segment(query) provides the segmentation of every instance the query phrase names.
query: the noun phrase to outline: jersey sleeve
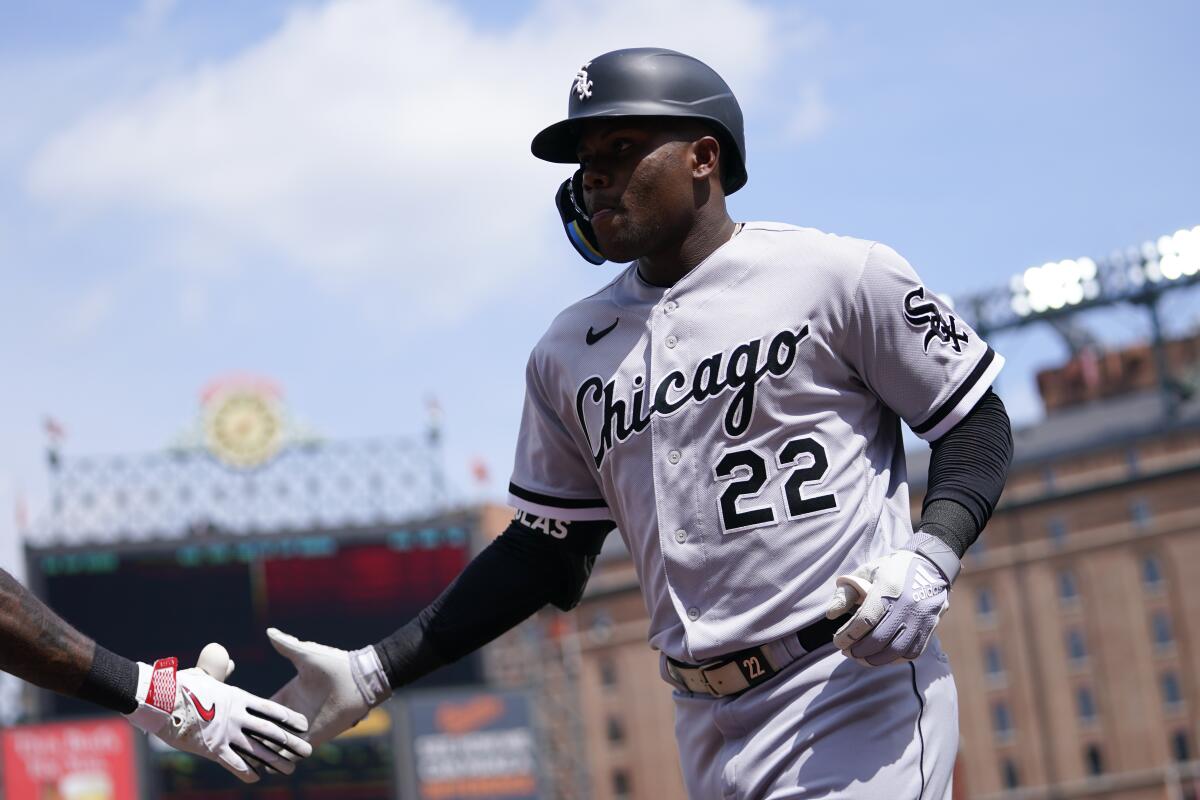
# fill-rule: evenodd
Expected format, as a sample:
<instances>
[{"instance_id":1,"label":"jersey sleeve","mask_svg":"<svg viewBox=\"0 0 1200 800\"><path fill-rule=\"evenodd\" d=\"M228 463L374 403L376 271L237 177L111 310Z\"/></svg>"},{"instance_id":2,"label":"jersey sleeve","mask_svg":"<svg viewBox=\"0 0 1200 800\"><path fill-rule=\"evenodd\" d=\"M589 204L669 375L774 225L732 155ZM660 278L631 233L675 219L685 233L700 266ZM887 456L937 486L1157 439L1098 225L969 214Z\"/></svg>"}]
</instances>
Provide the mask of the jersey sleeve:
<instances>
[{"instance_id":1,"label":"jersey sleeve","mask_svg":"<svg viewBox=\"0 0 1200 800\"><path fill-rule=\"evenodd\" d=\"M548 396L539 373L536 349L526 369L526 393L512 476L509 485L508 503L517 509L537 516L566 521L595 521L611 519L611 513L583 452Z\"/></svg>"},{"instance_id":2,"label":"jersey sleeve","mask_svg":"<svg viewBox=\"0 0 1200 800\"><path fill-rule=\"evenodd\" d=\"M923 284L909 263L888 246L874 243L869 251L851 303L842 345L843 354L869 389L901 417L919 437L932 442L951 429L968 414L999 374L1005 360L964 323L943 300Z\"/></svg>"}]
</instances>

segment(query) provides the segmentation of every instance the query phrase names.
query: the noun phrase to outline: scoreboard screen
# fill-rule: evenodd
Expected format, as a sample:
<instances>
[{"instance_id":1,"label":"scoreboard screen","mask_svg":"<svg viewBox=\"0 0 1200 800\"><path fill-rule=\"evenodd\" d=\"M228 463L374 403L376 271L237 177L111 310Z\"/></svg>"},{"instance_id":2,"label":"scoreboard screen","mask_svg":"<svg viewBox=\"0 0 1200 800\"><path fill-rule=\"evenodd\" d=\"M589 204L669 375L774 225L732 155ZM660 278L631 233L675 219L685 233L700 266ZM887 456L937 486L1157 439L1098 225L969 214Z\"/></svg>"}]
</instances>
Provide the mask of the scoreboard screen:
<instances>
[{"instance_id":1,"label":"scoreboard screen","mask_svg":"<svg viewBox=\"0 0 1200 800\"><path fill-rule=\"evenodd\" d=\"M273 650L264 630L273 626L304 640L350 649L374 643L412 618L456 577L470 558L471 520L458 519L404 528L255 536L191 538L173 542L33 550L29 552L30 577L43 598L62 617L109 649L133 659L151 663L159 657L179 656L180 667L193 666L204 644L215 640L226 646L237 666L231 682L267 698L295 673L292 664ZM480 659L473 656L437 671L418 683L423 686L474 683L481 679ZM43 691L43 710L48 717L95 714L95 707Z\"/></svg>"}]
</instances>

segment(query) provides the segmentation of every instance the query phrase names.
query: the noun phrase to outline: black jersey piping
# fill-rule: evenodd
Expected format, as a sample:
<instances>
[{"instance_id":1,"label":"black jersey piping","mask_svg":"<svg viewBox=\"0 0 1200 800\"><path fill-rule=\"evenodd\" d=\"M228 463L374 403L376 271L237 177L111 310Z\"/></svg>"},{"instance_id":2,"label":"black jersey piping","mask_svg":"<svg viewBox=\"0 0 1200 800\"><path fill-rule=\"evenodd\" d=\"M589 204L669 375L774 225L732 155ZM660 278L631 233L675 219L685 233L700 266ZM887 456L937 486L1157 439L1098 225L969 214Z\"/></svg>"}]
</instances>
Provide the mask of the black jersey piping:
<instances>
[{"instance_id":1,"label":"black jersey piping","mask_svg":"<svg viewBox=\"0 0 1200 800\"><path fill-rule=\"evenodd\" d=\"M510 482L509 487L509 493L518 498L542 505L566 509L576 509L607 508L607 503L602 499L571 499L542 494L521 488L514 483Z\"/></svg>"},{"instance_id":2,"label":"black jersey piping","mask_svg":"<svg viewBox=\"0 0 1200 800\"><path fill-rule=\"evenodd\" d=\"M967 394L971 391L994 360L995 354L994 350L990 346L967 378L941 407L924 422L912 428L913 432L919 435L931 430L953 411Z\"/></svg>"},{"instance_id":3,"label":"black jersey piping","mask_svg":"<svg viewBox=\"0 0 1200 800\"><path fill-rule=\"evenodd\" d=\"M924 770L925 744L921 722L925 705L924 700L917 686L916 671L914 662L909 662L911 674L913 691L917 698L919 709L917 719L917 730L920 747L919 766L921 781L921 788L917 800L921 800L924 794L926 783L926 778Z\"/></svg>"}]
</instances>

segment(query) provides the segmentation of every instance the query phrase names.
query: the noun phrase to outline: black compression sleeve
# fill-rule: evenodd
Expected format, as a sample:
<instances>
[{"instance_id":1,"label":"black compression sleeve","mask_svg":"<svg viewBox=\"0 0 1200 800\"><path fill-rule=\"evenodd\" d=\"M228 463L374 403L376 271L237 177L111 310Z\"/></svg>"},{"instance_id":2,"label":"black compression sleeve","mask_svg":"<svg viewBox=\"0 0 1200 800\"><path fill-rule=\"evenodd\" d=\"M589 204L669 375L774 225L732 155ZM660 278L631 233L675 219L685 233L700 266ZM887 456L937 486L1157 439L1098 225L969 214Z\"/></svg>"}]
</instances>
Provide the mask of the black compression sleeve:
<instances>
[{"instance_id":1,"label":"black compression sleeve","mask_svg":"<svg viewBox=\"0 0 1200 800\"><path fill-rule=\"evenodd\" d=\"M138 668L135 663L96 644L91 666L77 693L79 698L122 713L130 713L138 707L138 701L136 697L138 674Z\"/></svg>"},{"instance_id":2,"label":"black compression sleeve","mask_svg":"<svg viewBox=\"0 0 1200 800\"><path fill-rule=\"evenodd\" d=\"M566 611L578 602L603 539L613 527L611 523L569 523L533 518L520 513L509 528L473 559L455 581L415 619L375 645L392 688L405 685L445 663L453 662L506 632L550 602Z\"/></svg>"},{"instance_id":3,"label":"black compression sleeve","mask_svg":"<svg viewBox=\"0 0 1200 800\"><path fill-rule=\"evenodd\" d=\"M932 444L927 490L923 503L921 528L946 542L960 559L989 520L1004 486L1012 456L1013 443L1009 418L1001 399L990 388L966 417Z\"/></svg>"}]
</instances>

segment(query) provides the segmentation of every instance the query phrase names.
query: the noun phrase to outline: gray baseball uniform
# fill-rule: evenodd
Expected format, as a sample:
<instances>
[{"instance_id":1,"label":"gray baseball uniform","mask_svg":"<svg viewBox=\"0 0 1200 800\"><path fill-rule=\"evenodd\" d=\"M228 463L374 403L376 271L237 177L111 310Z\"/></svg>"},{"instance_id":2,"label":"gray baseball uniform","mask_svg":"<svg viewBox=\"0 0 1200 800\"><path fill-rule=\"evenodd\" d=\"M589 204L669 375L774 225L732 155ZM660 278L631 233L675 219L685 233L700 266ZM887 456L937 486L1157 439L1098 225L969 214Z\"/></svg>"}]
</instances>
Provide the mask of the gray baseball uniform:
<instances>
[{"instance_id":1,"label":"gray baseball uniform","mask_svg":"<svg viewBox=\"0 0 1200 800\"><path fill-rule=\"evenodd\" d=\"M681 662L700 663L748 647L773 642L822 618L836 576L896 549L912 535L899 419L932 442L965 416L994 380L1004 361L930 291L901 257L885 245L777 223L747 223L742 231L669 289L646 284L632 264L604 289L562 311L533 351L527 367L527 392L509 499L518 510L562 520L614 520L631 552L650 616L650 645ZM830 648L819 651L828 664L856 675L869 672ZM678 718L694 715L693 703L743 703L758 690L733 699L689 698ZM908 669L885 668L863 681L900 680L916 684ZM682 755L694 796L722 796L693 773ZM805 679L796 664L765 686ZM939 662L940 649L932 646L916 664ZM943 713L954 714L952 682ZM820 674L813 654L801 661Z\"/></svg>"}]
</instances>

